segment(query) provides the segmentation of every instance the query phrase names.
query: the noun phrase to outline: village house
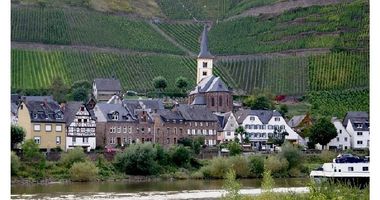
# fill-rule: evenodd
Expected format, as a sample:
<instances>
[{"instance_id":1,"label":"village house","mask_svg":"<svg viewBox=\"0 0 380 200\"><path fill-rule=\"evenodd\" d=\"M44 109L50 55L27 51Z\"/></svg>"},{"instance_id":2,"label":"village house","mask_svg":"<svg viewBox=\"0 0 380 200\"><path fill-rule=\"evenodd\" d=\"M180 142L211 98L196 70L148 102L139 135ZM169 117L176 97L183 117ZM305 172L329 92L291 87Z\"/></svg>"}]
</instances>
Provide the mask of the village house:
<instances>
[{"instance_id":1,"label":"village house","mask_svg":"<svg viewBox=\"0 0 380 200\"><path fill-rule=\"evenodd\" d=\"M20 97L21 99L20 95L16 94L11 94L11 111L10 109L11 113L11 125L17 125L18 121L18 107L20 103Z\"/></svg>"},{"instance_id":2,"label":"village house","mask_svg":"<svg viewBox=\"0 0 380 200\"><path fill-rule=\"evenodd\" d=\"M305 145L305 140L290 128L284 119L278 111L266 110L241 110L236 112L236 116L238 124L244 127L246 132L248 135L250 140L255 148L260 149L267 144L268 140L273 134L276 129L282 132L286 132L289 134L285 136L285 139L291 142L296 144Z\"/></svg>"},{"instance_id":3,"label":"village house","mask_svg":"<svg viewBox=\"0 0 380 200\"><path fill-rule=\"evenodd\" d=\"M291 118L288 122L288 124L293 130L299 134L302 134L304 130L312 126L312 119L309 113L308 113L304 115L296 115Z\"/></svg>"},{"instance_id":4,"label":"village house","mask_svg":"<svg viewBox=\"0 0 380 200\"><path fill-rule=\"evenodd\" d=\"M191 91L188 97L188 104L195 105L205 105L213 112L219 112L223 113L232 111L233 105L232 93L221 79L221 78L213 75L213 60L215 57L211 55L208 49L207 29L205 25L202 35L202 38L200 48L200 52L197 59L197 85L194 90Z\"/></svg>"},{"instance_id":5,"label":"village house","mask_svg":"<svg viewBox=\"0 0 380 200\"><path fill-rule=\"evenodd\" d=\"M93 83L92 94L96 101L98 102L107 101L114 95L120 95L122 87L121 89L121 86L120 81L117 79L112 78L110 79L102 78L98 78L93 81Z\"/></svg>"},{"instance_id":6,"label":"village house","mask_svg":"<svg viewBox=\"0 0 380 200\"><path fill-rule=\"evenodd\" d=\"M344 150L351 149L351 136L347 131L345 127L344 127L342 123L338 118L334 117L331 120L331 121L334 125L337 131L337 136L328 143L327 146L328 149L333 149Z\"/></svg>"},{"instance_id":7,"label":"village house","mask_svg":"<svg viewBox=\"0 0 380 200\"><path fill-rule=\"evenodd\" d=\"M96 148L96 122L95 117L93 111L89 111L83 103L79 102L68 102L63 108L66 125L66 150L71 149L77 147L81 147L87 151L87 152Z\"/></svg>"},{"instance_id":8,"label":"village house","mask_svg":"<svg viewBox=\"0 0 380 200\"><path fill-rule=\"evenodd\" d=\"M369 148L370 141L370 137L369 126L370 128L369 120L369 116L367 112L347 112L344 118L343 125L351 136L351 147L354 149L362 149Z\"/></svg>"},{"instance_id":9,"label":"village house","mask_svg":"<svg viewBox=\"0 0 380 200\"><path fill-rule=\"evenodd\" d=\"M235 141L235 137L238 138L240 143L242 143L242 140L244 140L244 135L237 134L235 131L239 126L235 117L233 113L232 112L229 112L221 114L216 114L219 120L219 124L220 124L222 130L220 135L218 135L218 140L217 138L218 143L228 142L231 141Z\"/></svg>"},{"instance_id":10,"label":"village house","mask_svg":"<svg viewBox=\"0 0 380 200\"><path fill-rule=\"evenodd\" d=\"M18 124L26 131L26 135L25 139L32 139L38 144L40 149L45 151L49 151L50 149L59 147L64 151L66 146L65 131L65 127L64 114L61 109L58 103L54 101L51 96L24 96L18 108Z\"/></svg>"}]
</instances>

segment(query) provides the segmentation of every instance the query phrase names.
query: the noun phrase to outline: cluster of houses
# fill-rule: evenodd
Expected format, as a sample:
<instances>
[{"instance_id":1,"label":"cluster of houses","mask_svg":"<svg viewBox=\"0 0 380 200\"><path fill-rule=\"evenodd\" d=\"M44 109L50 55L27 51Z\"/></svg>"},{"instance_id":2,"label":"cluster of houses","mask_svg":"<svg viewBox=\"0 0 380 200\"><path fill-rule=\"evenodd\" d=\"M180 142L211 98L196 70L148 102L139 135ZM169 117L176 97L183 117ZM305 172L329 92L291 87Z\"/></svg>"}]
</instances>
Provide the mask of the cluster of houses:
<instances>
[{"instance_id":1,"label":"cluster of houses","mask_svg":"<svg viewBox=\"0 0 380 200\"><path fill-rule=\"evenodd\" d=\"M122 147L129 144L150 142L167 147L177 144L181 139L200 137L204 138L204 145L211 146L237 140L241 142L248 139L253 148L261 150L267 147L269 138L273 135L275 131L287 132L285 139L293 143L306 146L306 140L299 135L301 127L310 122L308 115L293 117L288 123L277 110L256 110L242 109L234 107L231 91L221 79L213 75L213 57L207 49L207 32L206 27L202 34L201 46L197 61L197 85L188 95L188 102L183 104L177 103L170 109L165 108L161 99L149 99L127 100L122 98L122 90L120 81L114 78L108 79L97 79L93 81L92 97L87 103L77 102L69 102L60 105L50 96L24 96L12 95L11 102L11 122L23 127L26 132L26 139L32 139L39 145L40 149L48 151L57 147L66 150L77 147L81 147L88 151L98 147L109 148ZM339 135L327 145L331 148L347 149L352 148L369 148L369 122L368 113L360 112L348 112L342 123L336 118L332 119ZM235 131L241 125L246 132L242 135Z\"/></svg>"}]
</instances>

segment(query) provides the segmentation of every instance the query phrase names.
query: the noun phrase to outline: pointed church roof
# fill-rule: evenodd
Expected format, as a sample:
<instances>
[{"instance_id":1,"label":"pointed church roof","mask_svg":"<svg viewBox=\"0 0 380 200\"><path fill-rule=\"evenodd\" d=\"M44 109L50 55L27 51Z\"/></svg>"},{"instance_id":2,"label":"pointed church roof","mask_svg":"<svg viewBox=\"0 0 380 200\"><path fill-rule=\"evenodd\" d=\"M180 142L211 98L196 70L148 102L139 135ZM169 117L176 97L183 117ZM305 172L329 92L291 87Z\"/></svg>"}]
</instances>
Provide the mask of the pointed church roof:
<instances>
[{"instance_id":1,"label":"pointed church roof","mask_svg":"<svg viewBox=\"0 0 380 200\"><path fill-rule=\"evenodd\" d=\"M202 79L198 84L193 91L190 92L190 95L198 93L215 92L229 92L229 90L223 81L222 81L220 77L217 77L213 75L212 75Z\"/></svg>"},{"instance_id":2,"label":"pointed church roof","mask_svg":"<svg viewBox=\"0 0 380 200\"><path fill-rule=\"evenodd\" d=\"M208 47L208 42L207 31L207 27L205 24L204 29L202 35L200 47L200 52L198 56L198 58L214 58L214 56L209 52Z\"/></svg>"}]
</instances>

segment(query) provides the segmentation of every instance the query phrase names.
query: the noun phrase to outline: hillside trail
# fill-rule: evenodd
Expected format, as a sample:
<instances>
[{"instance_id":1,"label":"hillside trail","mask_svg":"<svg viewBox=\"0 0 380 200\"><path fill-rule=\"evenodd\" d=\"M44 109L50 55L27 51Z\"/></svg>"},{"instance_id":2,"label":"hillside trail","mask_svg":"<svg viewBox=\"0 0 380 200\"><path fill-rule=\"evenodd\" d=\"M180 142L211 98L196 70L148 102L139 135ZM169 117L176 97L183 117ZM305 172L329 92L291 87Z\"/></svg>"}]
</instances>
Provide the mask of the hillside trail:
<instances>
[{"instance_id":1,"label":"hillside trail","mask_svg":"<svg viewBox=\"0 0 380 200\"><path fill-rule=\"evenodd\" d=\"M223 21L228 21L232 20L249 16L258 16L262 14L279 14L285 12L285 11L297 8L302 7L302 8L317 5L327 5L340 3L345 2L349 2L352 0L294 0L292 1L280 2L269 5L251 8L252 9L247 10L240 14L233 16L229 17Z\"/></svg>"},{"instance_id":2,"label":"hillside trail","mask_svg":"<svg viewBox=\"0 0 380 200\"><path fill-rule=\"evenodd\" d=\"M173 44L179 48L183 51L189 56L194 57L197 55L191 51L180 44L167 34L163 31L155 24L152 22L147 23L156 31L169 41L169 42Z\"/></svg>"}]
</instances>

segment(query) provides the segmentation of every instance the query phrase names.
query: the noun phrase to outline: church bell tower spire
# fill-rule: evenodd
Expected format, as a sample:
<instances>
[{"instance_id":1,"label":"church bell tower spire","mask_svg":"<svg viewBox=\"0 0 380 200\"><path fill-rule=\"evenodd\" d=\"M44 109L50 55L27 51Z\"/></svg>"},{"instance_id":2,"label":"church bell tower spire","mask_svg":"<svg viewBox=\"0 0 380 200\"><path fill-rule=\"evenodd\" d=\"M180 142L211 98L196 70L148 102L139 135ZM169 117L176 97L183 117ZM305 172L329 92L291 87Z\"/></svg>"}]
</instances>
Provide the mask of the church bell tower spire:
<instances>
[{"instance_id":1,"label":"church bell tower spire","mask_svg":"<svg viewBox=\"0 0 380 200\"><path fill-rule=\"evenodd\" d=\"M197 85L203 78L213 75L213 62L214 56L209 52L208 47L207 27L207 25L205 25L201 37L200 49L200 53L198 54L197 63Z\"/></svg>"}]
</instances>

